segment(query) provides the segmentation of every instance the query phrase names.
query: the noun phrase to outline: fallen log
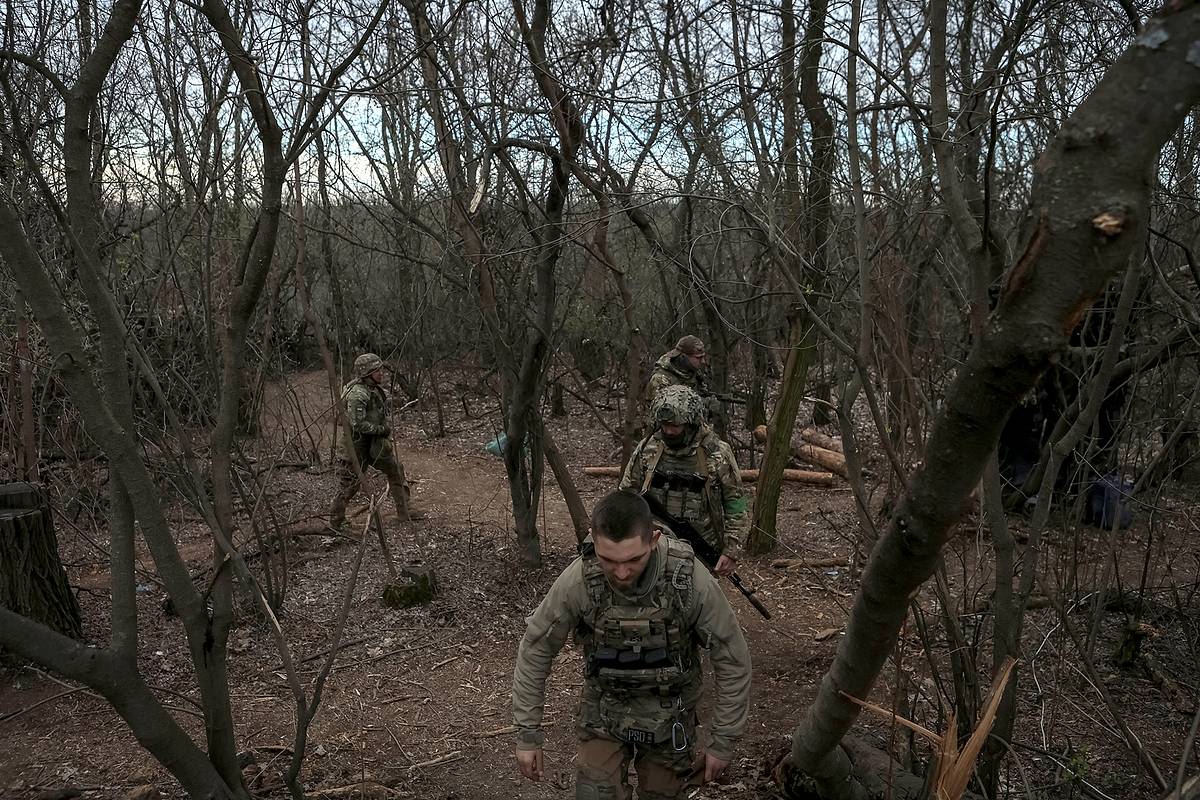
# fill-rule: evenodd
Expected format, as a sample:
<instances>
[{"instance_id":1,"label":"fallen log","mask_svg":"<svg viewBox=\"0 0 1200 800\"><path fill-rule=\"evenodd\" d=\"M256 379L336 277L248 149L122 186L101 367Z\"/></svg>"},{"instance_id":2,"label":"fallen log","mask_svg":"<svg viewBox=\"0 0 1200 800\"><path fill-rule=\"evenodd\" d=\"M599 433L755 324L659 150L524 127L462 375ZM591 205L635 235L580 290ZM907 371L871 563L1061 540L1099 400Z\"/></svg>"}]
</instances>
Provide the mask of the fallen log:
<instances>
[{"instance_id":1,"label":"fallen log","mask_svg":"<svg viewBox=\"0 0 1200 800\"><path fill-rule=\"evenodd\" d=\"M822 433L815 428L807 427L800 430L798 434L799 438L816 446L842 454L844 452L841 440Z\"/></svg>"},{"instance_id":2,"label":"fallen log","mask_svg":"<svg viewBox=\"0 0 1200 800\"><path fill-rule=\"evenodd\" d=\"M793 469L785 469L782 476L782 480L790 482L802 483L819 486L837 486L836 476L830 472L817 472ZM586 466L581 469L585 475L596 477L621 477L622 469L618 466ZM759 472L757 469L740 469L741 479L745 482L757 482Z\"/></svg>"},{"instance_id":3,"label":"fallen log","mask_svg":"<svg viewBox=\"0 0 1200 800\"><path fill-rule=\"evenodd\" d=\"M821 467L844 478L848 476L845 458L841 453L812 444L792 444L791 449L792 456L802 461ZM760 425L754 429L755 439L760 442L766 441L767 435L766 425Z\"/></svg>"}]
</instances>

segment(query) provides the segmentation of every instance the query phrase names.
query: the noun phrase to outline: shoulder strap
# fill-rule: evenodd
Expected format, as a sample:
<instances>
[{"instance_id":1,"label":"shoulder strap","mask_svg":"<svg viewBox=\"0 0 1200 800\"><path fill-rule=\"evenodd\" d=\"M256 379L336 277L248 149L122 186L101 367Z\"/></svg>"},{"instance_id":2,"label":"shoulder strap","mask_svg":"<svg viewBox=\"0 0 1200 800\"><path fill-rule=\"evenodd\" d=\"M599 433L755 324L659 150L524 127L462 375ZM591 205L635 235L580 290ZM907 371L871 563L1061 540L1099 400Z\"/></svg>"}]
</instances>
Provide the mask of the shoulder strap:
<instances>
[{"instance_id":1,"label":"shoulder strap","mask_svg":"<svg viewBox=\"0 0 1200 800\"><path fill-rule=\"evenodd\" d=\"M582 573L590 607L584 615L589 625L593 626L597 615L608 599L609 585L592 547L588 546L582 553Z\"/></svg>"},{"instance_id":2,"label":"shoulder strap","mask_svg":"<svg viewBox=\"0 0 1200 800\"><path fill-rule=\"evenodd\" d=\"M673 609L682 614L688 607L691 601L693 587L694 553L690 545L673 537L667 537L667 562L663 577L663 590Z\"/></svg>"},{"instance_id":3,"label":"shoulder strap","mask_svg":"<svg viewBox=\"0 0 1200 800\"><path fill-rule=\"evenodd\" d=\"M650 486L659 462L665 449L661 441L657 442L653 442L653 434L650 434L639 446L638 458L644 456L646 447L649 446L653 448L648 461L644 463L644 472L642 484L638 494L645 494Z\"/></svg>"}]
</instances>

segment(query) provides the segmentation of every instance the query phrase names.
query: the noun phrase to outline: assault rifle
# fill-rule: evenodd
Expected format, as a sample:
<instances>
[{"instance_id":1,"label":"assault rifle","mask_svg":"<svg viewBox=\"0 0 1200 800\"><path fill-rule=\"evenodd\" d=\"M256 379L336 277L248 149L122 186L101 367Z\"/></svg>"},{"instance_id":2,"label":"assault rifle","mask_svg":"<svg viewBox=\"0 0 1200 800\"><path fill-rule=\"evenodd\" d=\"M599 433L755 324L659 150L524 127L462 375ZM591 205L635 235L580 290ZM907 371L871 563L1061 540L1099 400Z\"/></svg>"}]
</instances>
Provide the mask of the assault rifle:
<instances>
[{"instance_id":1,"label":"assault rifle","mask_svg":"<svg viewBox=\"0 0 1200 800\"><path fill-rule=\"evenodd\" d=\"M712 398L722 403L727 403L737 405L747 405L748 399L744 396L733 393L726 393L710 392L702 395L703 399Z\"/></svg>"},{"instance_id":2,"label":"assault rifle","mask_svg":"<svg viewBox=\"0 0 1200 800\"><path fill-rule=\"evenodd\" d=\"M672 534L691 545L695 554L710 570L714 568L721 554L688 522L678 519L669 514L658 500L648 494L643 495L652 515L667 526ZM746 586L736 572L729 575L730 581L765 619L771 619L771 613L754 595L757 591Z\"/></svg>"}]
</instances>

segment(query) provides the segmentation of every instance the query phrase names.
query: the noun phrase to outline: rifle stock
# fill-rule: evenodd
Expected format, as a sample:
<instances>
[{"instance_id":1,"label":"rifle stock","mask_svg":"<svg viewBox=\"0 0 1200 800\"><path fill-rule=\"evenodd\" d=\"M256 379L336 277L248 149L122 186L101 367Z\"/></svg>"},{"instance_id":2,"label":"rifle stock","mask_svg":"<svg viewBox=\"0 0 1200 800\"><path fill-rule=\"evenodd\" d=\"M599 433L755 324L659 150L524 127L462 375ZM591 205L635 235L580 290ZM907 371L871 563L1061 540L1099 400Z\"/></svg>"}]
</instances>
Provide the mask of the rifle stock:
<instances>
[{"instance_id":1,"label":"rifle stock","mask_svg":"<svg viewBox=\"0 0 1200 800\"><path fill-rule=\"evenodd\" d=\"M712 571L721 555L688 521L678 519L668 513L659 501L647 494L643 494L653 516L666 525L672 535L690 544L697 557ZM771 618L770 612L754 595L757 591L746 586L736 572L729 576L731 582L766 620Z\"/></svg>"}]
</instances>

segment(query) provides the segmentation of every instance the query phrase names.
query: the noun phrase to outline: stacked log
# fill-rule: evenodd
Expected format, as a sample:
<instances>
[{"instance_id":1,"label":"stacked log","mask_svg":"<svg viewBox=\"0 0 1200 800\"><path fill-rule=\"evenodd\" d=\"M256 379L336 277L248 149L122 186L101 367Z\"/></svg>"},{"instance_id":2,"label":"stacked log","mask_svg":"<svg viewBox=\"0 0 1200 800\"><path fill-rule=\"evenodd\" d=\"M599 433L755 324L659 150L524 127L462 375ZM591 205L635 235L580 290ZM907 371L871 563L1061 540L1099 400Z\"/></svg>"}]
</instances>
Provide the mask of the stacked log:
<instances>
[{"instance_id":1,"label":"stacked log","mask_svg":"<svg viewBox=\"0 0 1200 800\"><path fill-rule=\"evenodd\" d=\"M845 479L848 474L844 455L839 451L841 447L840 443L811 429L805 429L801 433L807 432L811 442L801 444L793 444L791 448L792 455L800 461L820 467ZM766 441L767 435L766 425L761 425L754 429L755 439L760 442ZM837 444L838 450L811 443L812 438L818 438L830 445Z\"/></svg>"},{"instance_id":2,"label":"stacked log","mask_svg":"<svg viewBox=\"0 0 1200 800\"><path fill-rule=\"evenodd\" d=\"M834 486L836 483L834 474L827 472L817 472L793 469L785 469L782 477L784 481L795 482L821 486ZM618 466L584 466L582 472L586 475L596 477L611 477L620 478L622 474L622 468ZM756 482L759 476L759 469L740 469L741 479L745 482Z\"/></svg>"}]
</instances>

